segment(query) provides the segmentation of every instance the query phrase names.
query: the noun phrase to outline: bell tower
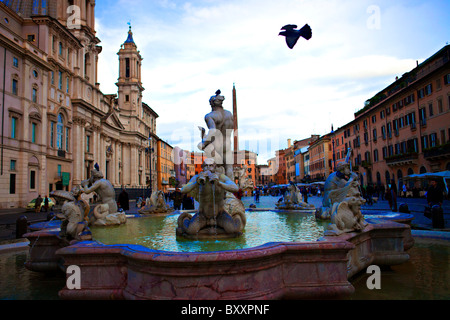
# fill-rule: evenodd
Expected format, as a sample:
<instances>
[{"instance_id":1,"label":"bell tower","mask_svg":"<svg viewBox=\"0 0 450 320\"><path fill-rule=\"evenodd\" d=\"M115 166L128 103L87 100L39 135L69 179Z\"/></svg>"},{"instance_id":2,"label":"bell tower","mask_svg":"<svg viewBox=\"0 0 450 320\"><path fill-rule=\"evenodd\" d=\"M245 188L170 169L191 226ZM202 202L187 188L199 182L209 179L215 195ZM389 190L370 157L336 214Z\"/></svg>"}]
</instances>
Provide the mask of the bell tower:
<instances>
[{"instance_id":1,"label":"bell tower","mask_svg":"<svg viewBox=\"0 0 450 320\"><path fill-rule=\"evenodd\" d=\"M142 107L142 92L145 90L142 85L141 78L141 74L142 58L133 39L133 34L130 26L127 39L122 45L118 53L119 59L119 78L116 84L118 87L118 104L122 115L136 116L140 114Z\"/></svg>"}]
</instances>

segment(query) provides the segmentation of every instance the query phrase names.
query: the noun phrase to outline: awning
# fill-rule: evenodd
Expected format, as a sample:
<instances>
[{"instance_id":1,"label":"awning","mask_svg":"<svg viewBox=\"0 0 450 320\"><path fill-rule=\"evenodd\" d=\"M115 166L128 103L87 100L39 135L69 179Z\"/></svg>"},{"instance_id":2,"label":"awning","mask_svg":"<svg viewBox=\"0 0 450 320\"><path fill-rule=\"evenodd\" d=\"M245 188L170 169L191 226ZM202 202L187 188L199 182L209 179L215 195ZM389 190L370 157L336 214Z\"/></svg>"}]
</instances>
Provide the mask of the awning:
<instances>
[{"instance_id":1,"label":"awning","mask_svg":"<svg viewBox=\"0 0 450 320\"><path fill-rule=\"evenodd\" d=\"M446 193L448 194L448 190L447 181L448 179L450 183L450 171L442 171L442 172L415 174L409 175L403 178L403 181L408 180L429 180L433 178L435 178L443 181L444 185L446 189Z\"/></svg>"}]
</instances>

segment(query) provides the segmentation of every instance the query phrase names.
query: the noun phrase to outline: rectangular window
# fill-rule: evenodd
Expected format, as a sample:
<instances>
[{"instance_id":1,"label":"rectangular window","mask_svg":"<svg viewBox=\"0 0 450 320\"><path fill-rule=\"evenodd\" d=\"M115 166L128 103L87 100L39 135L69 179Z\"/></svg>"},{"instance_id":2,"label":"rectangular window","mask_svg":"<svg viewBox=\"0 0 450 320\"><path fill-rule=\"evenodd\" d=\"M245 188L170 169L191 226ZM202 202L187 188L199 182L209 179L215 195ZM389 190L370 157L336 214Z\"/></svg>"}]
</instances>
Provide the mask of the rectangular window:
<instances>
[{"instance_id":1,"label":"rectangular window","mask_svg":"<svg viewBox=\"0 0 450 320\"><path fill-rule=\"evenodd\" d=\"M427 149L429 147L428 142L428 136L423 136L421 137L422 143L422 150Z\"/></svg>"},{"instance_id":2,"label":"rectangular window","mask_svg":"<svg viewBox=\"0 0 450 320\"><path fill-rule=\"evenodd\" d=\"M31 130L32 128L31 137L31 141L32 143L36 143L36 126L38 126L34 123L32 123L32 126Z\"/></svg>"},{"instance_id":3,"label":"rectangular window","mask_svg":"<svg viewBox=\"0 0 450 320\"><path fill-rule=\"evenodd\" d=\"M444 84L450 84L450 73L446 75L444 77Z\"/></svg>"},{"instance_id":4,"label":"rectangular window","mask_svg":"<svg viewBox=\"0 0 450 320\"><path fill-rule=\"evenodd\" d=\"M70 88L70 84L69 77L66 77L66 93L69 93Z\"/></svg>"},{"instance_id":5,"label":"rectangular window","mask_svg":"<svg viewBox=\"0 0 450 320\"><path fill-rule=\"evenodd\" d=\"M388 155L389 157L393 156L393 153L394 149L392 145L389 145L388 148Z\"/></svg>"},{"instance_id":6,"label":"rectangular window","mask_svg":"<svg viewBox=\"0 0 450 320\"><path fill-rule=\"evenodd\" d=\"M429 115L430 117L433 116L434 112L433 111L433 105L431 102L429 105Z\"/></svg>"},{"instance_id":7,"label":"rectangular window","mask_svg":"<svg viewBox=\"0 0 450 320\"><path fill-rule=\"evenodd\" d=\"M55 124L56 123L52 122L50 124L50 147L53 148L54 146L54 136Z\"/></svg>"},{"instance_id":8,"label":"rectangular window","mask_svg":"<svg viewBox=\"0 0 450 320\"><path fill-rule=\"evenodd\" d=\"M35 190L36 188L36 171L32 170L30 172L30 186L29 184L30 190Z\"/></svg>"},{"instance_id":9,"label":"rectangular window","mask_svg":"<svg viewBox=\"0 0 450 320\"><path fill-rule=\"evenodd\" d=\"M63 76L61 71L59 71L59 84L58 88L61 90L62 90L63 84Z\"/></svg>"},{"instance_id":10,"label":"rectangular window","mask_svg":"<svg viewBox=\"0 0 450 320\"><path fill-rule=\"evenodd\" d=\"M18 119L14 117L12 117L11 120L11 137L12 139L16 139L17 137L17 125Z\"/></svg>"},{"instance_id":11,"label":"rectangular window","mask_svg":"<svg viewBox=\"0 0 450 320\"><path fill-rule=\"evenodd\" d=\"M434 147L437 146L437 135L436 133L432 133L430 136L430 147Z\"/></svg>"},{"instance_id":12,"label":"rectangular window","mask_svg":"<svg viewBox=\"0 0 450 320\"><path fill-rule=\"evenodd\" d=\"M37 103L37 90L38 89L34 88L32 90L32 101L33 103Z\"/></svg>"},{"instance_id":13,"label":"rectangular window","mask_svg":"<svg viewBox=\"0 0 450 320\"><path fill-rule=\"evenodd\" d=\"M19 63L18 59L19 58L13 57L13 66L17 68L19 67Z\"/></svg>"},{"instance_id":14,"label":"rectangular window","mask_svg":"<svg viewBox=\"0 0 450 320\"><path fill-rule=\"evenodd\" d=\"M15 194L16 192L16 174L10 174L10 194Z\"/></svg>"},{"instance_id":15,"label":"rectangular window","mask_svg":"<svg viewBox=\"0 0 450 320\"><path fill-rule=\"evenodd\" d=\"M29 34L31 35L27 35L27 40L30 42L35 42L35 37L37 37L33 34Z\"/></svg>"},{"instance_id":16,"label":"rectangular window","mask_svg":"<svg viewBox=\"0 0 450 320\"><path fill-rule=\"evenodd\" d=\"M128 58L125 59L126 63L126 78L129 78L130 76L130 59Z\"/></svg>"},{"instance_id":17,"label":"rectangular window","mask_svg":"<svg viewBox=\"0 0 450 320\"><path fill-rule=\"evenodd\" d=\"M66 127L65 143L65 148L68 153L69 151L69 128Z\"/></svg>"},{"instance_id":18,"label":"rectangular window","mask_svg":"<svg viewBox=\"0 0 450 320\"><path fill-rule=\"evenodd\" d=\"M14 79L12 81L12 92L14 95L18 95L18 81Z\"/></svg>"},{"instance_id":19,"label":"rectangular window","mask_svg":"<svg viewBox=\"0 0 450 320\"><path fill-rule=\"evenodd\" d=\"M10 163L10 171L16 171L16 165L17 161L15 160L11 160Z\"/></svg>"},{"instance_id":20,"label":"rectangular window","mask_svg":"<svg viewBox=\"0 0 450 320\"><path fill-rule=\"evenodd\" d=\"M424 97L425 95L423 87L422 89L419 89L418 92L418 98L420 99Z\"/></svg>"},{"instance_id":21,"label":"rectangular window","mask_svg":"<svg viewBox=\"0 0 450 320\"><path fill-rule=\"evenodd\" d=\"M430 84L426 86L425 89L425 94L428 95L432 93L432 84Z\"/></svg>"},{"instance_id":22,"label":"rectangular window","mask_svg":"<svg viewBox=\"0 0 450 320\"><path fill-rule=\"evenodd\" d=\"M63 166L59 165L57 167L57 173L58 177L62 177L62 167Z\"/></svg>"},{"instance_id":23,"label":"rectangular window","mask_svg":"<svg viewBox=\"0 0 450 320\"><path fill-rule=\"evenodd\" d=\"M54 85L54 71L51 71L51 84Z\"/></svg>"},{"instance_id":24,"label":"rectangular window","mask_svg":"<svg viewBox=\"0 0 450 320\"><path fill-rule=\"evenodd\" d=\"M86 152L89 153L90 153L90 136L86 136Z\"/></svg>"}]
</instances>

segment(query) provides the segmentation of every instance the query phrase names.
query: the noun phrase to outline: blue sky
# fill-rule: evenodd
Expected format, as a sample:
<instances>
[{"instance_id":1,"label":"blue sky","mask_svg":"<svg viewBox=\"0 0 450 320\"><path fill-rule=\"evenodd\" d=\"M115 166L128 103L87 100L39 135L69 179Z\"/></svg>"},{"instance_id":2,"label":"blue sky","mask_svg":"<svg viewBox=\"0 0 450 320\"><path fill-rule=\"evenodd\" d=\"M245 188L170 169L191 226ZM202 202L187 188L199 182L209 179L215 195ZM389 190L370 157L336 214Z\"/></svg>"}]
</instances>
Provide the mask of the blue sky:
<instances>
[{"instance_id":1,"label":"blue sky","mask_svg":"<svg viewBox=\"0 0 450 320\"><path fill-rule=\"evenodd\" d=\"M195 152L200 138L198 126L206 127L203 116L211 110L207 100L219 88L225 97L224 107L232 112L232 86L236 84L238 104L240 148L257 152L259 164L264 164L267 159L275 155L275 150L287 148L287 139L300 140L315 134L323 135L330 132L332 123L335 129L354 119L354 112L362 108L365 101L394 81L396 76L400 76L439 50L450 41L450 0L419 1L411 0L372 1L356 0L205 0L183 1L161 0L96 0L96 27L103 49L99 59L99 80L103 93L117 93L118 63L117 52L127 37L128 22L131 22L135 41L144 59L142 72L145 100L160 116L157 122L157 135L174 146ZM277 35L284 24L296 24L300 27L306 23L311 26L313 34L311 40L300 39L293 51L287 47L284 38Z\"/></svg>"}]
</instances>

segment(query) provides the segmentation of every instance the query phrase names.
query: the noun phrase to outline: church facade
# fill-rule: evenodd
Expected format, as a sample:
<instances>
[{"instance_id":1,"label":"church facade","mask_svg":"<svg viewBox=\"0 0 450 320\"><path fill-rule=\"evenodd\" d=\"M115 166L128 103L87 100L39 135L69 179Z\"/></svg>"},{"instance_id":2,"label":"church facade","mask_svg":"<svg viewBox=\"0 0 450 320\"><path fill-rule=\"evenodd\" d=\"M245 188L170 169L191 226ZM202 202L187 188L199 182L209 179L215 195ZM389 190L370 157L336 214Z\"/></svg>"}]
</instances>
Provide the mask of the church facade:
<instances>
[{"instance_id":1,"label":"church facade","mask_svg":"<svg viewBox=\"0 0 450 320\"><path fill-rule=\"evenodd\" d=\"M0 208L20 208L39 195L44 196L55 190L68 190L88 178L96 163L105 176L117 188L124 186L131 189L157 189L157 153L150 150L157 150L156 120L159 116L150 106L142 101L143 86L141 79L142 58L133 39L131 28L124 36L125 41L118 52L119 62L118 92L114 94L102 94L97 78L98 61L102 48L95 32L95 0L40 0L36 1L2 0L0 4L0 63L4 66L0 79L0 99L2 114L2 130L0 158Z\"/></svg>"}]
</instances>

